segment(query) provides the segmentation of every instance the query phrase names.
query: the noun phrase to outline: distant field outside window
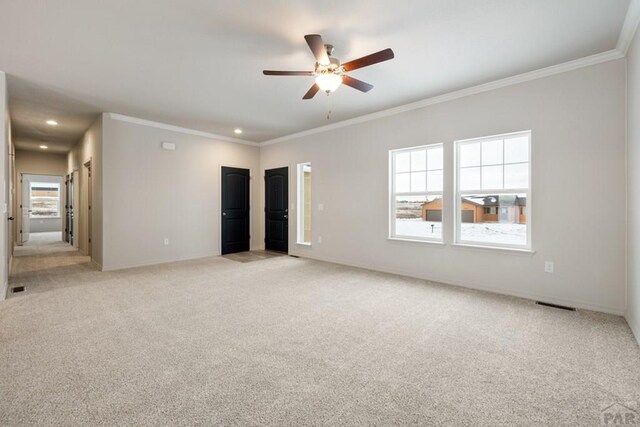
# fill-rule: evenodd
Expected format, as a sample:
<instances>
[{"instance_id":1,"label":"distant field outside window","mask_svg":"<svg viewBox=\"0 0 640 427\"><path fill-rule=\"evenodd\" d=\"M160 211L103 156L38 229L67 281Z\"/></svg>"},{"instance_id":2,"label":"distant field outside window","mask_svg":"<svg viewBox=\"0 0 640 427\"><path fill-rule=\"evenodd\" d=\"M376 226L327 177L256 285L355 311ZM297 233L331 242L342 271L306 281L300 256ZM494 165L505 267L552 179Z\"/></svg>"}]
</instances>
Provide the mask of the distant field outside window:
<instances>
[{"instance_id":1,"label":"distant field outside window","mask_svg":"<svg viewBox=\"0 0 640 427\"><path fill-rule=\"evenodd\" d=\"M390 151L391 181L391 205L390 237L442 241L442 206L443 178L443 148L442 144L431 145Z\"/></svg>"},{"instance_id":2,"label":"distant field outside window","mask_svg":"<svg viewBox=\"0 0 640 427\"><path fill-rule=\"evenodd\" d=\"M30 184L31 211L30 218L56 218L60 217L60 184L56 183L42 183L34 182Z\"/></svg>"},{"instance_id":3,"label":"distant field outside window","mask_svg":"<svg viewBox=\"0 0 640 427\"><path fill-rule=\"evenodd\" d=\"M461 243L469 243L503 247L530 248L530 233L529 224L531 219L530 194L530 131L511 134L456 142L457 186L456 242Z\"/></svg>"}]
</instances>

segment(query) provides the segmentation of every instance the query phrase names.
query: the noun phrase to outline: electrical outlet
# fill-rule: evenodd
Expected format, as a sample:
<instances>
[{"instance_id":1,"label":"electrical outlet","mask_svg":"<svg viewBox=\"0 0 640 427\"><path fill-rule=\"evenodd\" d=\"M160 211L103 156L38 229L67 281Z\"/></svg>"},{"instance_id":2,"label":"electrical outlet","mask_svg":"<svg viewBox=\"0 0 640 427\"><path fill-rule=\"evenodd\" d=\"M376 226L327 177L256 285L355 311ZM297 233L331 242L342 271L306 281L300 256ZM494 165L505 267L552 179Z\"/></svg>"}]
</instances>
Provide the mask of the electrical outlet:
<instances>
[{"instance_id":1,"label":"electrical outlet","mask_svg":"<svg viewBox=\"0 0 640 427\"><path fill-rule=\"evenodd\" d=\"M169 245L169 238L164 238L164 245Z\"/></svg>"},{"instance_id":2,"label":"electrical outlet","mask_svg":"<svg viewBox=\"0 0 640 427\"><path fill-rule=\"evenodd\" d=\"M322 236L318 236L317 241L319 242L317 243L322 243Z\"/></svg>"},{"instance_id":3,"label":"electrical outlet","mask_svg":"<svg viewBox=\"0 0 640 427\"><path fill-rule=\"evenodd\" d=\"M318 211L322 211L324 210L324 206L321 202L319 205L318 203Z\"/></svg>"},{"instance_id":4,"label":"electrical outlet","mask_svg":"<svg viewBox=\"0 0 640 427\"><path fill-rule=\"evenodd\" d=\"M544 271L547 273L553 273L554 271L554 263L550 261L545 261L544 267Z\"/></svg>"}]
</instances>

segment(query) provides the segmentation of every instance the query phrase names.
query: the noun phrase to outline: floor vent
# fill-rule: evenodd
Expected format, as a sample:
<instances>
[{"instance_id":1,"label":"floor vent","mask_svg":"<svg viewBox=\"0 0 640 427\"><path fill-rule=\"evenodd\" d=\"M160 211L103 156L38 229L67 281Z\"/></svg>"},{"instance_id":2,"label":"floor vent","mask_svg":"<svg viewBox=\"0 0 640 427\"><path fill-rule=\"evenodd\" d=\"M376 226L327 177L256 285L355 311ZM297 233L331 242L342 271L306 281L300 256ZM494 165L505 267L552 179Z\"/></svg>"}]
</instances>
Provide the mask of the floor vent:
<instances>
[{"instance_id":1,"label":"floor vent","mask_svg":"<svg viewBox=\"0 0 640 427\"><path fill-rule=\"evenodd\" d=\"M536 304L548 307L560 309L570 311L576 311L576 309L572 307L569 307L555 304L538 301L536 301Z\"/></svg>"},{"instance_id":2,"label":"floor vent","mask_svg":"<svg viewBox=\"0 0 640 427\"><path fill-rule=\"evenodd\" d=\"M299 258L299 256L295 255L288 255L291 257L295 258Z\"/></svg>"},{"instance_id":3,"label":"floor vent","mask_svg":"<svg viewBox=\"0 0 640 427\"><path fill-rule=\"evenodd\" d=\"M25 289L25 287L23 286L16 286L18 287L14 287L11 289L13 293L23 292Z\"/></svg>"}]
</instances>

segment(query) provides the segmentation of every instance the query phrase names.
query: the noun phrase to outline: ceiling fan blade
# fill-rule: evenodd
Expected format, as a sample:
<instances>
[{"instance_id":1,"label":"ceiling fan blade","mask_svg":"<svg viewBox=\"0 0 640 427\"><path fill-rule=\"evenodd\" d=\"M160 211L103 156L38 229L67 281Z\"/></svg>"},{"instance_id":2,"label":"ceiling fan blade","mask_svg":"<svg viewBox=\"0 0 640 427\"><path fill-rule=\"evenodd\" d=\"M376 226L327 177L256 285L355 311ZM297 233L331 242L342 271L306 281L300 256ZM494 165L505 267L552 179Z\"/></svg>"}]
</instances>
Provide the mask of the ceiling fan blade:
<instances>
[{"instance_id":1,"label":"ceiling fan blade","mask_svg":"<svg viewBox=\"0 0 640 427\"><path fill-rule=\"evenodd\" d=\"M310 99L314 97L315 95L320 89L318 85L314 83L314 84L308 91L304 96L303 99Z\"/></svg>"},{"instance_id":2,"label":"ceiling fan blade","mask_svg":"<svg viewBox=\"0 0 640 427\"><path fill-rule=\"evenodd\" d=\"M342 65L343 70L348 72L357 69L361 68L381 62L389 60L394 58L394 52L389 48L357 59L348 62Z\"/></svg>"},{"instance_id":3,"label":"ceiling fan blade","mask_svg":"<svg viewBox=\"0 0 640 427\"><path fill-rule=\"evenodd\" d=\"M282 76L313 76L315 72L311 71L283 71L267 70L263 70L263 74L265 75Z\"/></svg>"},{"instance_id":4,"label":"ceiling fan blade","mask_svg":"<svg viewBox=\"0 0 640 427\"><path fill-rule=\"evenodd\" d=\"M370 91L373 87L373 85L367 83L357 79L351 77L346 75L342 75L342 83L346 85L361 91L366 92Z\"/></svg>"},{"instance_id":5,"label":"ceiling fan blade","mask_svg":"<svg viewBox=\"0 0 640 427\"><path fill-rule=\"evenodd\" d=\"M306 35L304 37L306 41L314 55L318 63L322 65L329 65L330 63L324 43L321 36L317 34L312 34Z\"/></svg>"}]
</instances>

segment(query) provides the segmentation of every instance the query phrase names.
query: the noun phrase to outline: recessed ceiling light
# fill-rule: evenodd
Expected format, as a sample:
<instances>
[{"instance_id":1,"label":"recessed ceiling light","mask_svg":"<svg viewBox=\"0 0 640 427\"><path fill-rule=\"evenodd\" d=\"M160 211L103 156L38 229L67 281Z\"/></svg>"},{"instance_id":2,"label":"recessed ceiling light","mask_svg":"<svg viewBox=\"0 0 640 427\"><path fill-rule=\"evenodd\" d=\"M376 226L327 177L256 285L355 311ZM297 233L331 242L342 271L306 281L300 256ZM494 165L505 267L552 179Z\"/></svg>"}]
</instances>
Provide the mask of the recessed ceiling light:
<instances>
[{"instance_id":1,"label":"recessed ceiling light","mask_svg":"<svg viewBox=\"0 0 640 427\"><path fill-rule=\"evenodd\" d=\"M43 145L38 146L42 149L48 149L48 146L44 145Z\"/></svg>"},{"instance_id":2,"label":"recessed ceiling light","mask_svg":"<svg viewBox=\"0 0 640 427\"><path fill-rule=\"evenodd\" d=\"M243 131L241 130L243 129L237 128L234 130L235 135L236 134L242 134Z\"/></svg>"},{"instance_id":3,"label":"recessed ceiling light","mask_svg":"<svg viewBox=\"0 0 640 427\"><path fill-rule=\"evenodd\" d=\"M46 124L53 126L57 126L58 124L58 122L54 120L48 120L47 119Z\"/></svg>"}]
</instances>

